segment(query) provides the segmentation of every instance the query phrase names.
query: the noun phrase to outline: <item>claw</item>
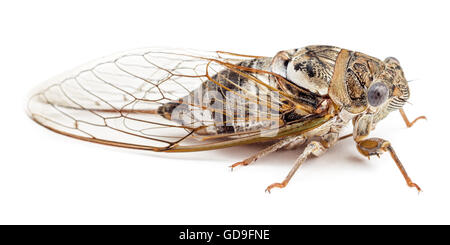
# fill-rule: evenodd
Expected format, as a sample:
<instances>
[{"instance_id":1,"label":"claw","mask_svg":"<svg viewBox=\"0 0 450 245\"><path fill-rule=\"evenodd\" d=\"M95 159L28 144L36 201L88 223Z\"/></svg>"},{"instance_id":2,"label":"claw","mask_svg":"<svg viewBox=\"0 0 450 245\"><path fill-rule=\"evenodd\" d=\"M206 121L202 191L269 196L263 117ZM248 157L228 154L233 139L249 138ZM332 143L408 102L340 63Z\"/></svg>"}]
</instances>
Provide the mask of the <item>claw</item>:
<instances>
[{"instance_id":1,"label":"claw","mask_svg":"<svg viewBox=\"0 0 450 245\"><path fill-rule=\"evenodd\" d=\"M234 168L241 165L247 165L242 161L235 163L229 166L231 170L232 172Z\"/></svg>"},{"instance_id":2,"label":"claw","mask_svg":"<svg viewBox=\"0 0 450 245\"><path fill-rule=\"evenodd\" d=\"M228 167L232 168L231 169L232 172L234 168L238 166L246 166L253 162L257 160L259 158L251 157L246 159L242 161L240 161L235 163Z\"/></svg>"},{"instance_id":3,"label":"claw","mask_svg":"<svg viewBox=\"0 0 450 245\"><path fill-rule=\"evenodd\" d=\"M422 189L416 184L412 182L411 182L407 184L409 185L407 186L411 187L415 187L417 189L418 193L422 192Z\"/></svg>"},{"instance_id":4,"label":"claw","mask_svg":"<svg viewBox=\"0 0 450 245\"><path fill-rule=\"evenodd\" d=\"M282 182L284 183L274 183L270 185L266 188L265 192L271 193L271 191L270 190L276 187L277 188L282 188L286 187L286 183Z\"/></svg>"}]
</instances>

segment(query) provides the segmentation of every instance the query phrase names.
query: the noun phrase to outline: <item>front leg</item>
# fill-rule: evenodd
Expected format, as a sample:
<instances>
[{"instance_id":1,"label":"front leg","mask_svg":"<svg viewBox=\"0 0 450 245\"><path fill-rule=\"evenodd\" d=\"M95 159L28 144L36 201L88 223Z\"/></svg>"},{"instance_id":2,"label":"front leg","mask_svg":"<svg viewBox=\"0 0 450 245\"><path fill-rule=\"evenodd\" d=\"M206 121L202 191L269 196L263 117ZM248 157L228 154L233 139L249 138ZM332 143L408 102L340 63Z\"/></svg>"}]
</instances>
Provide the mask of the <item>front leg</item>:
<instances>
[{"instance_id":1,"label":"front leg","mask_svg":"<svg viewBox=\"0 0 450 245\"><path fill-rule=\"evenodd\" d=\"M406 182L409 187L415 187L420 193L421 188L411 180L402 164L396 154L393 148L389 142L383 139L379 138L371 138L357 142L357 148L360 153L365 156L369 157L373 155L379 156L384 152L388 151L399 169L404 177Z\"/></svg>"},{"instance_id":2,"label":"front leg","mask_svg":"<svg viewBox=\"0 0 450 245\"><path fill-rule=\"evenodd\" d=\"M374 155L379 156L384 152L388 151L407 182L407 186L414 187L420 192L421 188L411 180L399 159L396 154L393 148L389 142L383 139L377 138L373 138L365 139L369 134L373 127L372 122L372 114L366 114L358 116L354 120L354 126L353 137L357 144L357 148L360 153L365 156L369 158Z\"/></svg>"},{"instance_id":3,"label":"front leg","mask_svg":"<svg viewBox=\"0 0 450 245\"><path fill-rule=\"evenodd\" d=\"M409 120L406 115L406 114L402 108L400 108L399 111L405 123L408 128L412 127L418 120L423 119L427 120L428 119L424 116L420 116L416 118L411 122Z\"/></svg>"}]
</instances>

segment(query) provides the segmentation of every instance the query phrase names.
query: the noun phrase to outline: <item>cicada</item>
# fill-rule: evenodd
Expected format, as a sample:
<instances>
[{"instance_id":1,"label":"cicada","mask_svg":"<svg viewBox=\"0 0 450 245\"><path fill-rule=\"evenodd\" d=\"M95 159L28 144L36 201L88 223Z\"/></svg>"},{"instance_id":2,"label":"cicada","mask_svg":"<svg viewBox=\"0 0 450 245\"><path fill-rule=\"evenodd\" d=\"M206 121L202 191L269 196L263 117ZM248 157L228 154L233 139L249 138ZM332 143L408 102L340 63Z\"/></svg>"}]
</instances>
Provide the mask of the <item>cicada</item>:
<instances>
[{"instance_id":1,"label":"cicada","mask_svg":"<svg viewBox=\"0 0 450 245\"><path fill-rule=\"evenodd\" d=\"M191 152L217 149L261 142L268 142L268 147L231 166L247 165L268 154L281 149L303 149L286 178L281 182L269 185L266 190L285 187L303 162L311 155L319 156L341 139L352 136L360 153L367 157L389 152L405 179L408 186L420 189L408 176L389 141L379 138L367 138L375 126L391 112L399 110L408 128L422 117L409 122L402 108L410 96L408 84L398 60L389 56L383 61L362 53L332 46L321 45L281 51L272 57L244 55L221 51L209 52L195 50L164 48L141 49L113 55L87 64L53 79L36 90L29 99L27 109L30 117L39 124L55 132L78 139L113 146L161 152ZM342 136L342 129L351 122L354 133Z\"/></svg>"}]
</instances>

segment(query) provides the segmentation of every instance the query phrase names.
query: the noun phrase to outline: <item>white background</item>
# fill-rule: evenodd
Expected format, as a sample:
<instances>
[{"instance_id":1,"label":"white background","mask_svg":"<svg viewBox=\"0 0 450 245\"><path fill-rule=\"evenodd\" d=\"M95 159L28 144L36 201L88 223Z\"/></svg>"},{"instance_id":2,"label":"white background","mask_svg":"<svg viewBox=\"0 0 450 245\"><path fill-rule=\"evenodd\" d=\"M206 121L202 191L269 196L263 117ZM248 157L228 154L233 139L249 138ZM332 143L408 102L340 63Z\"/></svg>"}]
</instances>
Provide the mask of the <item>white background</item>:
<instances>
[{"instance_id":1,"label":"white background","mask_svg":"<svg viewBox=\"0 0 450 245\"><path fill-rule=\"evenodd\" d=\"M450 20L446 1L348 1L159 1L3 1L0 5L0 105L0 224L437 224L450 223L450 163L448 153L449 50L448 24ZM369 160L359 155L351 138L340 142L322 157L309 159L300 169L285 190L274 189L271 195L263 192L267 185L282 180L290 169L299 151L278 152L232 172L226 167L258 150L261 146L251 146L201 153L177 154L162 154L121 149L84 142L55 134L39 126L26 117L24 109L27 93L40 82L87 61L122 50L152 46L186 47L208 50L225 50L240 53L271 56L280 50L304 46L313 44L328 44L363 52L382 59L392 55L400 60L410 84L411 98L405 109L410 118L425 114L428 118L408 130L397 112L379 124L373 136L390 139L411 178L425 190L418 195L415 189L407 187L402 176L388 154Z\"/></svg>"}]
</instances>

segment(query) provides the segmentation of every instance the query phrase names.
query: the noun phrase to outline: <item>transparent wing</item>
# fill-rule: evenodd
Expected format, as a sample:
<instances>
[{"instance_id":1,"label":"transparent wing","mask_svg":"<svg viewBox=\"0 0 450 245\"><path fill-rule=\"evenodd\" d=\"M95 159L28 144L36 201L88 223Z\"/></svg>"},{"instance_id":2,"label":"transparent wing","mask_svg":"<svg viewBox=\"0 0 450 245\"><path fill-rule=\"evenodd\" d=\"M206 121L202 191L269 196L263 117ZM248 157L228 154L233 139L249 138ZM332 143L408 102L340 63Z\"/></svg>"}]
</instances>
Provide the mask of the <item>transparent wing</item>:
<instances>
[{"instance_id":1,"label":"transparent wing","mask_svg":"<svg viewBox=\"0 0 450 245\"><path fill-rule=\"evenodd\" d=\"M160 151L190 151L214 149L259 141L263 138L268 139L284 136L293 130L281 121L282 114L292 109L292 97L278 89L279 77L265 70L253 68L255 60L260 62L259 66L264 66L269 59L264 57L240 55L224 52L208 52L189 50L152 48L127 52L100 59L68 72L37 88L29 100L27 109L30 117L42 126L62 134L83 140L122 147ZM295 124L303 130L307 130L327 119L323 117ZM206 103L198 100L206 94L212 94ZM230 105L231 100L235 108L228 111L224 108ZM249 113L250 105L254 105L253 110L264 112ZM234 103L243 98L247 103ZM262 132L273 132L263 137ZM175 111L182 113L175 118ZM244 113L238 113L240 106Z\"/></svg>"}]
</instances>

